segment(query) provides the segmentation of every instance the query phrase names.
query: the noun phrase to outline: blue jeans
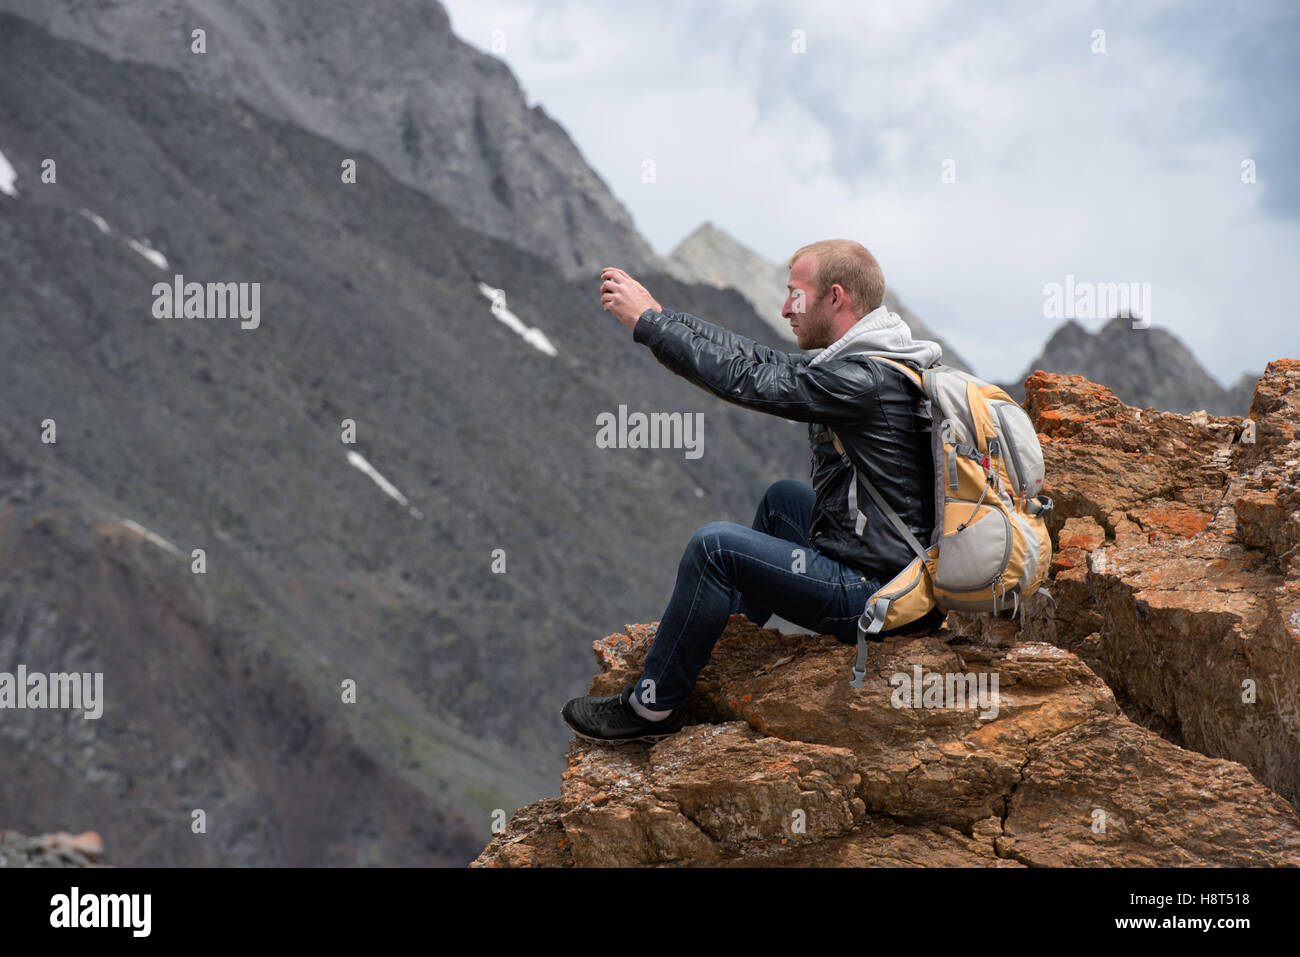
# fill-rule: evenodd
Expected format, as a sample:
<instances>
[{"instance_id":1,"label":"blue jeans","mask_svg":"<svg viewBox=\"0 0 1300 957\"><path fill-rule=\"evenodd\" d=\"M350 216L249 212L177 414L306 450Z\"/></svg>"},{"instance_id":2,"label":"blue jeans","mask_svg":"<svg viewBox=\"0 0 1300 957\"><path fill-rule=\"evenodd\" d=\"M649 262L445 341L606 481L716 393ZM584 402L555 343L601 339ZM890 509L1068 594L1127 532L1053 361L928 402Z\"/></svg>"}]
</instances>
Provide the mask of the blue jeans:
<instances>
[{"instance_id":1,"label":"blue jeans","mask_svg":"<svg viewBox=\"0 0 1300 957\"><path fill-rule=\"evenodd\" d=\"M805 483L782 479L769 487L760 503L751 529L732 522L712 522L699 527L692 537L681 559L672 598L663 616L636 687L637 698L646 706L660 711L684 705L730 615L740 613L761 627L773 614L820 634L830 634L850 644L856 640L856 626L868 597L883 584L819 552L810 543L810 524L815 492Z\"/></svg>"}]
</instances>

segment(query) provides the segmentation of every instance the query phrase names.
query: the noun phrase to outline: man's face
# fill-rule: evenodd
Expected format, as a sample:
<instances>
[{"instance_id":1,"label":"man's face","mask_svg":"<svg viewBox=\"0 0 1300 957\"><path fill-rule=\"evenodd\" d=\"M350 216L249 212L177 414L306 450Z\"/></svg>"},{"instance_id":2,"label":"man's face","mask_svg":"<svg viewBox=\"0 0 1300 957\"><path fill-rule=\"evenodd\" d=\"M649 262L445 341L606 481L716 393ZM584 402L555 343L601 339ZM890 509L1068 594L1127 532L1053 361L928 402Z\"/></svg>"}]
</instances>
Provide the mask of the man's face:
<instances>
[{"instance_id":1,"label":"man's face","mask_svg":"<svg viewBox=\"0 0 1300 957\"><path fill-rule=\"evenodd\" d=\"M782 314L791 324L798 348L802 350L823 348L831 344L831 323L827 308L829 296L817 297L814 279L815 261L811 256L803 256L791 267L787 286L788 294Z\"/></svg>"}]
</instances>

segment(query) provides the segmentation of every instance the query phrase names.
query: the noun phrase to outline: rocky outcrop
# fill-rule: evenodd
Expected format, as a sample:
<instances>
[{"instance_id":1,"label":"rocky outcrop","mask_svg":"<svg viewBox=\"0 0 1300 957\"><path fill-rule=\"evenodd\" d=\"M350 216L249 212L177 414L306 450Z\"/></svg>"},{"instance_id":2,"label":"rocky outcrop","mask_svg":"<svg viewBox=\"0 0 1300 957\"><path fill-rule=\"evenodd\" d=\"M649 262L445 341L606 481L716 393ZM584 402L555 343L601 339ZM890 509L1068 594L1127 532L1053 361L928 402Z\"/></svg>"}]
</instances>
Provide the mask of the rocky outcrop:
<instances>
[{"instance_id":1,"label":"rocky outcrop","mask_svg":"<svg viewBox=\"0 0 1300 957\"><path fill-rule=\"evenodd\" d=\"M1030 599L1020 622L992 622L955 614L948 621L966 637L995 643L1046 641L1075 652L1111 687L1128 715L1185 748L1240 762L1293 804L1300 804L1300 564L1295 560L1300 528L1300 361L1271 362L1259 381L1248 419L1140 410L1122 404L1111 391L1080 378L1035 374L1027 379L1027 407L1039 431L1054 508L1048 522L1058 549L1052 565L1054 606L1040 595Z\"/></svg>"},{"instance_id":2,"label":"rocky outcrop","mask_svg":"<svg viewBox=\"0 0 1300 957\"><path fill-rule=\"evenodd\" d=\"M808 865L877 866L1300 865L1300 817L1239 764L1177 747L1123 716L1107 686L1076 656L1052 645L1024 642L993 649L965 642L951 632L889 638L872 649L866 686L860 692L847 685L852 649L827 636L785 635L734 615L693 693L690 704L699 722L659 743L607 746L572 740L560 795L522 808L475 862L475 866ZM637 677L654 629L642 625L594 643L600 667L589 693L609 694ZM948 708L900 695L915 670L941 678ZM993 692L958 707L949 690L973 685Z\"/></svg>"},{"instance_id":3,"label":"rocky outcrop","mask_svg":"<svg viewBox=\"0 0 1300 957\"><path fill-rule=\"evenodd\" d=\"M864 690L847 686L851 649L826 636L784 635L733 616L690 700L698 723L657 744L605 746L572 740L559 796L524 807L480 855L475 866L718 865L1113 866L1300 865L1300 820L1294 807L1300 775L1296 712L1300 675L1300 589L1295 558L1300 538L1300 361L1279 360L1259 380L1249 420L1133 409L1083 377L1036 373L1027 381L1028 405L1045 452L1054 545L1051 592L1026 601L1019 620L952 614L939 634L892 637L873 647ZM589 693L609 695L637 677L655 626L641 625L594 643L599 667ZM943 688L918 702L901 692L936 680Z\"/></svg>"},{"instance_id":4,"label":"rocky outcrop","mask_svg":"<svg viewBox=\"0 0 1300 957\"><path fill-rule=\"evenodd\" d=\"M100 862L104 852L102 839L96 832L90 831L75 835L64 832L28 837L12 830L0 830L0 868L11 867L45 867L56 868L105 866Z\"/></svg>"}]
</instances>

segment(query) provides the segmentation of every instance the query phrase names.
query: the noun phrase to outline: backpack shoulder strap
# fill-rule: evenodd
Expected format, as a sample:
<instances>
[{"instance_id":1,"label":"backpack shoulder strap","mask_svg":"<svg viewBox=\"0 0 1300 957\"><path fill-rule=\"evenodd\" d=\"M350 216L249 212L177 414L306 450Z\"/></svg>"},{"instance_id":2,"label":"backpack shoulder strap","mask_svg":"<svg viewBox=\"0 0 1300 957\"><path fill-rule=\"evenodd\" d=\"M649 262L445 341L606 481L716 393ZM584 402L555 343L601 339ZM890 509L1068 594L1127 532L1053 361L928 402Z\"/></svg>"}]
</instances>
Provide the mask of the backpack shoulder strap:
<instances>
[{"instance_id":1,"label":"backpack shoulder strap","mask_svg":"<svg viewBox=\"0 0 1300 957\"><path fill-rule=\"evenodd\" d=\"M919 386L924 394L925 389L924 382L922 373L911 366L896 360L877 355L869 355L868 357L879 361L888 363L903 372L914 382Z\"/></svg>"},{"instance_id":2,"label":"backpack shoulder strap","mask_svg":"<svg viewBox=\"0 0 1300 957\"><path fill-rule=\"evenodd\" d=\"M865 516L857 506L856 495L856 482L860 482L865 487L880 511L891 523L923 563L929 558L927 552L898 514L885 500L874 484L853 465L834 430L830 430L835 447L845 465L851 470L855 480L850 486L850 510L858 513L859 519L857 533L861 535L862 527L865 523Z\"/></svg>"}]
</instances>

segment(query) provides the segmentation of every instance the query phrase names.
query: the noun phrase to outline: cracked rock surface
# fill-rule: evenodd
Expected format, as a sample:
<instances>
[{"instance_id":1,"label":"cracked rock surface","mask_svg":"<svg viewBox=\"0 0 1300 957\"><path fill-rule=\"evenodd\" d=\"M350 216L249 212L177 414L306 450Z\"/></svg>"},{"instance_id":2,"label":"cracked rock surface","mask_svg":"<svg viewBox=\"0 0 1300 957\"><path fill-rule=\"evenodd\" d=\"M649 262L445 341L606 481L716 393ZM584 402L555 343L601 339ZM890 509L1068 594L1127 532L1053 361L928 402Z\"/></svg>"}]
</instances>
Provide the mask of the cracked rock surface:
<instances>
[{"instance_id":1,"label":"cracked rock surface","mask_svg":"<svg viewBox=\"0 0 1300 957\"><path fill-rule=\"evenodd\" d=\"M1073 651L1112 688L1125 714L1179 746L1239 762L1296 808L1300 803L1300 469L1300 360L1270 362L1258 383L1248 418L1184 415L1125 406L1107 389L1079 377L1035 373L1027 379L1027 408L1038 430L1055 509L1048 516L1055 547L1049 587L1057 605L1040 596L1028 599L1021 621L995 621L954 613L947 622L967 639L989 644L1040 640Z\"/></svg>"},{"instance_id":2,"label":"cracked rock surface","mask_svg":"<svg viewBox=\"0 0 1300 957\"><path fill-rule=\"evenodd\" d=\"M1300 866L1300 568L1295 560L1300 537L1300 361L1270 363L1256 390L1250 419L1132 409L1083 377L1033 373L1026 382L1026 402L1044 448L1053 542L1052 601L1034 595L1017 619L951 614L939 633L894 636L872 646L864 689L847 684L853 649L828 636L782 634L733 615L691 697L696 723L658 744L597 745L573 739L559 795L522 808L472 866ZM612 694L637 678L655 632L650 623L593 643L598 666L589 694ZM908 698L904 677L936 691Z\"/></svg>"},{"instance_id":3,"label":"cracked rock surface","mask_svg":"<svg viewBox=\"0 0 1300 957\"><path fill-rule=\"evenodd\" d=\"M855 866L1300 865L1300 819L1289 805L1238 764L1177 747L1121 714L1109 689L1076 655L1049 644L1023 643L997 648L967 644L946 628L936 636L895 636L873 647L864 689L848 687L851 648L826 636L784 635L733 616L693 694L690 704L698 722L657 744L599 745L573 739L559 797L528 804L488 846L472 866ZM927 674L998 676L996 707L897 707L898 676L918 666ZM606 694L637 678L654 626L637 625L594 644L602 672L593 679L590 694Z\"/></svg>"}]
</instances>

